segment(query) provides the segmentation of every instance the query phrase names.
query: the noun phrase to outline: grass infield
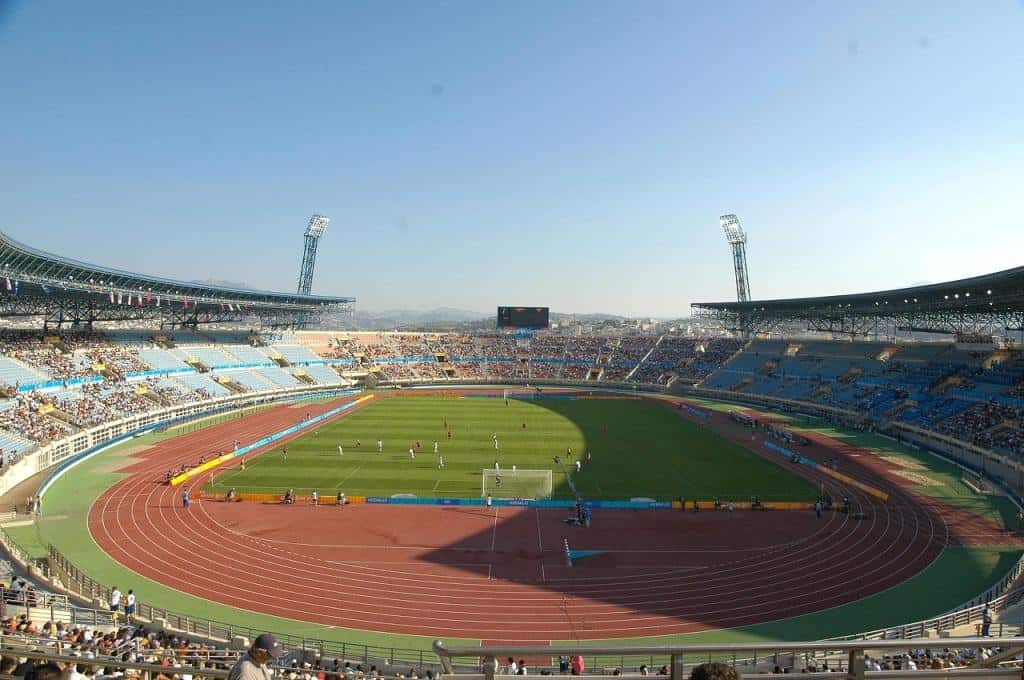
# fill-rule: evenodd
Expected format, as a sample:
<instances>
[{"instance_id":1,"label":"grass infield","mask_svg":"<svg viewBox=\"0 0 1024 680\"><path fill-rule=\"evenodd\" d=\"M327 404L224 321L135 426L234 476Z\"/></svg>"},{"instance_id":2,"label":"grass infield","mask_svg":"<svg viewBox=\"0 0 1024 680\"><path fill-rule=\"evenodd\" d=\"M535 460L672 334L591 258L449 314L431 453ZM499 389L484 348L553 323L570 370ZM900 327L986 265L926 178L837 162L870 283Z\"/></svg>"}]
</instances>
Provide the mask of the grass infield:
<instances>
[{"instance_id":1,"label":"grass infield","mask_svg":"<svg viewBox=\"0 0 1024 680\"><path fill-rule=\"evenodd\" d=\"M625 499L643 496L665 501L679 497L747 500L754 494L765 500L808 501L817 495L813 486L802 478L699 425L690 422L663 405L641 400L548 398L528 400L475 397L424 397L382 399L288 443L286 457L281 446L248 461L243 472L236 463L213 479L209 488L220 493L234 487L239 492L278 493L290 488L301 494L315 489L322 494L374 495L411 494L423 497L481 497L483 470L499 465L507 481L513 464L519 469L552 469L554 498L572 498L564 470L569 470L578 492L588 499ZM575 461L582 460L582 469L576 473ZM383 443L383 452L377 453L377 440Z\"/></svg>"}]
</instances>

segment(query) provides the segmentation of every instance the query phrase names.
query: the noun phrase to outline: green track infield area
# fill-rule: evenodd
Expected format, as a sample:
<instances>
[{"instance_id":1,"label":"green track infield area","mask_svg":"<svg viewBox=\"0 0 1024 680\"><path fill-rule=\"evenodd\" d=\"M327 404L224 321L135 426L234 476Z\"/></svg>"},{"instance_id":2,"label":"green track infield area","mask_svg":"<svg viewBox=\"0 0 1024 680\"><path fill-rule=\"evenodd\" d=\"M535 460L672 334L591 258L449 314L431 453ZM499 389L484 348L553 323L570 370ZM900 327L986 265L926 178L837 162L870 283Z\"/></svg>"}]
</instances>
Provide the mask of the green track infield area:
<instances>
[{"instance_id":1,"label":"green track infield area","mask_svg":"<svg viewBox=\"0 0 1024 680\"><path fill-rule=\"evenodd\" d=\"M483 469L493 470L497 460L507 485L513 464L519 470L552 470L553 498L572 498L564 470L570 470L578 493L589 499L625 499L644 496L660 500L721 497L746 500L754 494L765 500L809 501L817 495L812 485L789 471L696 424L686 420L662 404L634 399L575 399L553 398L526 400L475 397L383 398L287 444L287 458L280 446L247 462L244 472L237 465L213 478L210 489L219 492L280 493L290 488L298 494L318 490L320 494L376 495L411 494L422 497L481 497ZM383 442L383 452L377 453L377 441ZM576 460L582 460L582 469L576 473Z\"/></svg>"}]
</instances>

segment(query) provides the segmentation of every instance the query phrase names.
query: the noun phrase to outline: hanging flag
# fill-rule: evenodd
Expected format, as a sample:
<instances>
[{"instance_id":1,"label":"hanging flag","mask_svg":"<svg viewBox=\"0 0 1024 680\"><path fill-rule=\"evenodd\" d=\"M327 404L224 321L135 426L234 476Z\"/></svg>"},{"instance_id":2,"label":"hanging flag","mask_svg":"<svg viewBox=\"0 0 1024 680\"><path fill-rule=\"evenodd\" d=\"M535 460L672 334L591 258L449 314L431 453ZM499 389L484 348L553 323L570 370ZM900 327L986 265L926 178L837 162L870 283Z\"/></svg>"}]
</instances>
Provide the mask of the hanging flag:
<instances>
[{"instance_id":1,"label":"hanging flag","mask_svg":"<svg viewBox=\"0 0 1024 680\"><path fill-rule=\"evenodd\" d=\"M6 277L6 289L9 291L13 290L12 289L12 284L10 279Z\"/></svg>"},{"instance_id":2,"label":"hanging flag","mask_svg":"<svg viewBox=\"0 0 1024 680\"><path fill-rule=\"evenodd\" d=\"M187 309L188 309L189 303L188 299L186 297L184 300L184 308Z\"/></svg>"},{"instance_id":3,"label":"hanging flag","mask_svg":"<svg viewBox=\"0 0 1024 680\"><path fill-rule=\"evenodd\" d=\"M151 291L147 291L146 297L146 301L147 303L151 301L152 297L152 295Z\"/></svg>"},{"instance_id":4,"label":"hanging flag","mask_svg":"<svg viewBox=\"0 0 1024 680\"><path fill-rule=\"evenodd\" d=\"M115 300L115 296L113 291L109 291L109 299L111 304L113 304Z\"/></svg>"},{"instance_id":5,"label":"hanging flag","mask_svg":"<svg viewBox=\"0 0 1024 680\"><path fill-rule=\"evenodd\" d=\"M141 295L137 297L138 306L141 307L145 304L144 303L142 296Z\"/></svg>"},{"instance_id":6,"label":"hanging flag","mask_svg":"<svg viewBox=\"0 0 1024 680\"><path fill-rule=\"evenodd\" d=\"M129 292L127 300L127 304L130 306L132 303L132 294L130 293Z\"/></svg>"},{"instance_id":7,"label":"hanging flag","mask_svg":"<svg viewBox=\"0 0 1024 680\"><path fill-rule=\"evenodd\" d=\"M156 306L159 307L160 307L161 299L159 295L158 295L156 299Z\"/></svg>"},{"instance_id":8,"label":"hanging flag","mask_svg":"<svg viewBox=\"0 0 1024 680\"><path fill-rule=\"evenodd\" d=\"M117 295L117 304L122 304L122 299L123 299L122 295L124 295L120 292L118 292Z\"/></svg>"}]
</instances>

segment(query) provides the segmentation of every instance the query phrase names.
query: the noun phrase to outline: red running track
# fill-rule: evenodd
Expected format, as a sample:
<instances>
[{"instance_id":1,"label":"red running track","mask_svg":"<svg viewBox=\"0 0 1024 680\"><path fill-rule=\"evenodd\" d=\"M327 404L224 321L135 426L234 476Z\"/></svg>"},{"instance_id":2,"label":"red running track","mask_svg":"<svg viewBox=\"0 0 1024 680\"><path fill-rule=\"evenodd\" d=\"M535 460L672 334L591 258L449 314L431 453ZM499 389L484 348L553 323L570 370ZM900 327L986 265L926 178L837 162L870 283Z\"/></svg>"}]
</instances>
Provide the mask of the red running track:
<instances>
[{"instance_id":1,"label":"red running track","mask_svg":"<svg viewBox=\"0 0 1024 680\"><path fill-rule=\"evenodd\" d=\"M720 512L598 511L588 531L564 525L565 511L508 508L351 505L343 508L244 503L196 502L189 511L181 507L178 490L162 484L166 468L230 446L235 438L250 442L294 423L304 410L321 413L336 404L278 408L171 439L139 452L127 476L104 493L90 510L89 527L93 538L114 560L158 583L234 607L322 624L393 633L539 643L555 640L659 635L752 624L815 611L863 598L915 575L935 559L946 544L975 536L1007 536L994 523L949 507L921 503L862 452L822 439L800 451L824 461L841 455L845 473L894 493L887 505L801 466L798 472L824 485L835 497L850 496L867 517L860 522L838 512L817 520L812 512ZM603 549L606 553L566 569L561 540L568 537L574 549ZM731 428L722 414L714 415L711 426L751 447L748 433ZM760 455L773 456L758 443L752 446Z\"/></svg>"}]
</instances>

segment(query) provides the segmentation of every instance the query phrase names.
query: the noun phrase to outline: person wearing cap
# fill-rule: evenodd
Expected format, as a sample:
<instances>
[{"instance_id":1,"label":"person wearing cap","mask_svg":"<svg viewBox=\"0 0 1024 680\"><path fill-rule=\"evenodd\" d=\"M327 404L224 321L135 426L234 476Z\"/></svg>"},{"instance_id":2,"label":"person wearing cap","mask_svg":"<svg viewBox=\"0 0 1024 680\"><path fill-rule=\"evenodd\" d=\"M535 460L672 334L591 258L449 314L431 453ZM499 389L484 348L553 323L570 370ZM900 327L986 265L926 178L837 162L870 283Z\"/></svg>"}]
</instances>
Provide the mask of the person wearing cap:
<instances>
[{"instance_id":1,"label":"person wearing cap","mask_svg":"<svg viewBox=\"0 0 1024 680\"><path fill-rule=\"evenodd\" d=\"M240 656L238 660L232 668L228 676L229 680L271 680L272 672L266 665L269 660L278 658L283 651L273 635L265 633L258 636L245 654Z\"/></svg>"}]
</instances>

